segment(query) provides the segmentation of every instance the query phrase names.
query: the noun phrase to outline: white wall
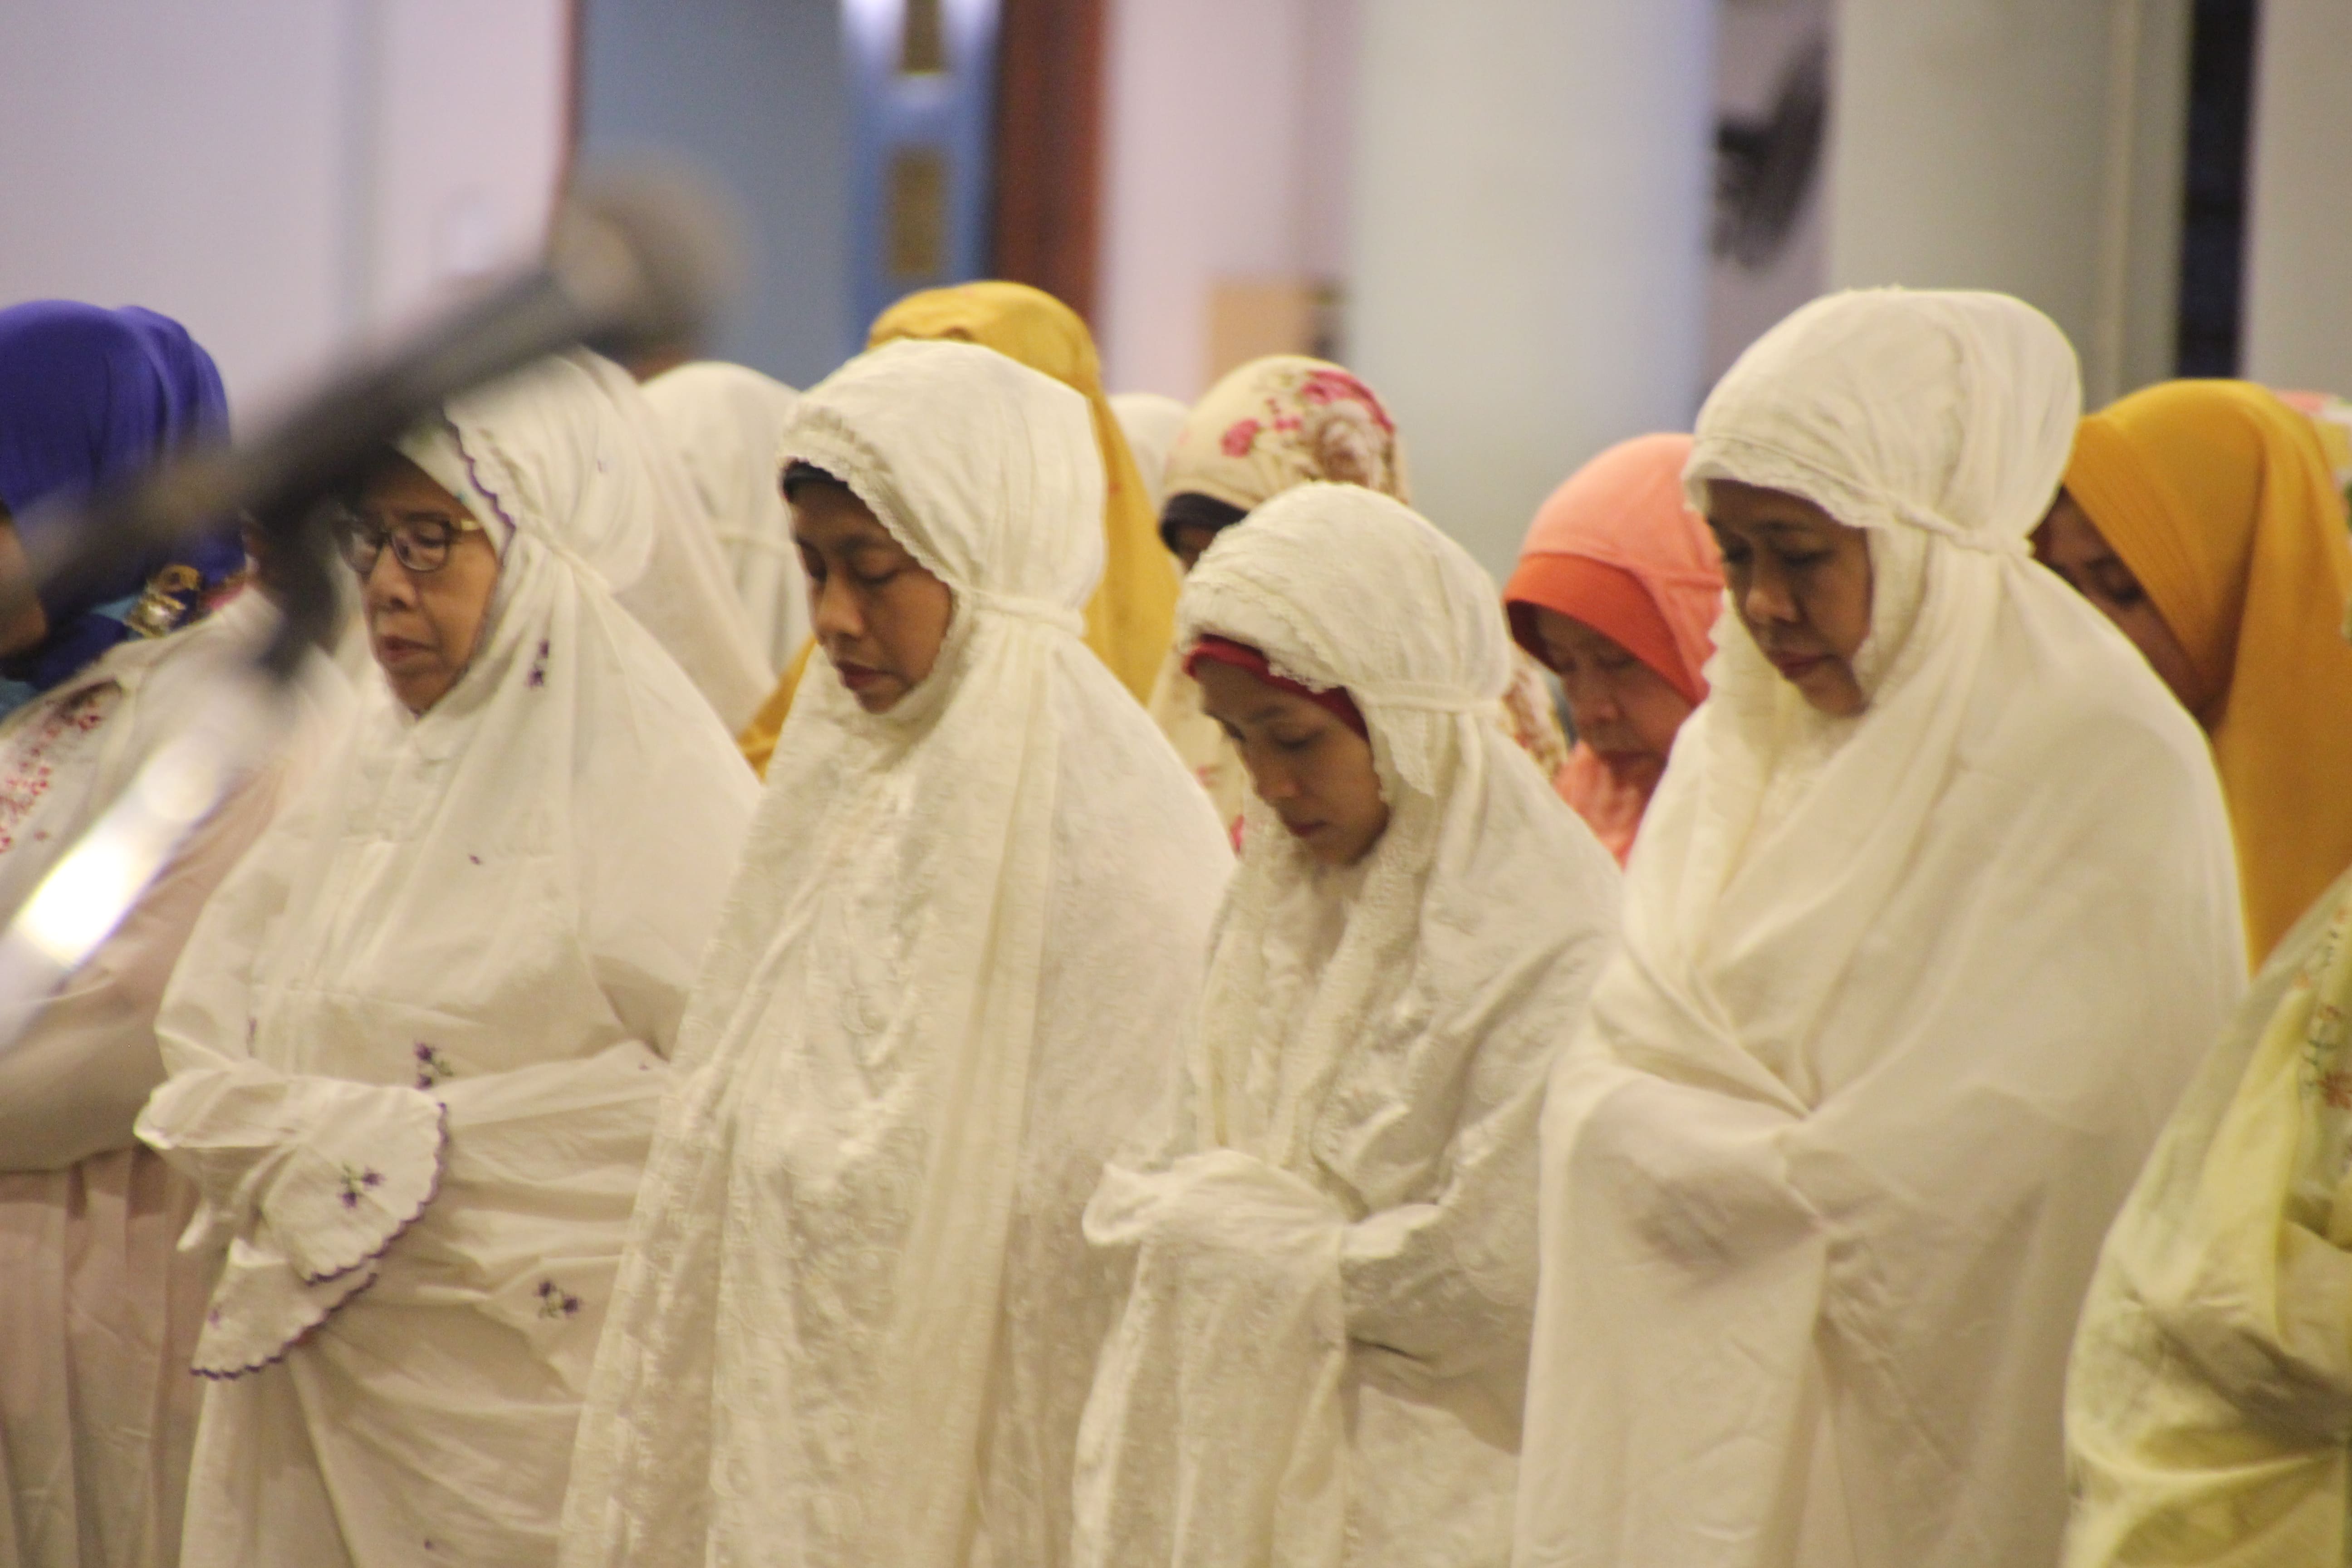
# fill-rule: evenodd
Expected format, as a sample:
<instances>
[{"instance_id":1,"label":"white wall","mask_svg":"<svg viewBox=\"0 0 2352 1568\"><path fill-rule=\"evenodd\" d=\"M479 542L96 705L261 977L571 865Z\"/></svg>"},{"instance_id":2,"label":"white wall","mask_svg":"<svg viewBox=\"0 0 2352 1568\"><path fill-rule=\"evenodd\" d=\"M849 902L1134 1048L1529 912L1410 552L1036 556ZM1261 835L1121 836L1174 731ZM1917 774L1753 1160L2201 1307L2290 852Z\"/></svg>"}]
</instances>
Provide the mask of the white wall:
<instances>
[{"instance_id":1,"label":"white wall","mask_svg":"<svg viewBox=\"0 0 2352 1568\"><path fill-rule=\"evenodd\" d=\"M1211 289L1219 278L1337 277L1346 261L1347 184L1356 0L1111 0L1107 67L1103 233L1096 324L1109 386L1117 390L1149 390L1189 399L1206 388Z\"/></svg>"},{"instance_id":2,"label":"white wall","mask_svg":"<svg viewBox=\"0 0 2352 1568\"><path fill-rule=\"evenodd\" d=\"M1687 428L1698 395L1706 314L1706 226L1711 175L1715 0L1483 0L1475 5L1366 0L1356 120L1349 331L1354 364L1395 409L1412 469L1417 505L1498 573L1509 567L1537 503L1603 446L1647 430Z\"/></svg>"},{"instance_id":3,"label":"white wall","mask_svg":"<svg viewBox=\"0 0 2352 1568\"><path fill-rule=\"evenodd\" d=\"M14 0L0 8L0 210L9 215L0 251L0 304L45 296L148 306L182 320L219 362L241 421L316 373L340 346L410 311L487 252L529 247L543 220L560 163L568 55L566 0L210 0L200 5L139 0Z\"/></svg>"},{"instance_id":4,"label":"white wall","mask_svg":"<svg viewBox=\"0 0 2352 1568\"><path fill-rule=\"evenodd\" d=\"M538 249L565 161L572 68L569 0L362 0L373 34L373 82L364 109L372 152L362 177L368 196L359 309L363 321L391 323L437 305L486 272Z\"/></svg>"},{"instance_id":5,"label":"white wall","mask_svg":"<svg viewBox=\"0 0 2352 1568\"><path fill-rule=\"evenodd\" d=\"M2265 0L2260 16L2241 374L2270 384L2352 394L2352 5L2344 0Z\"/></svg>"}]
</instances>

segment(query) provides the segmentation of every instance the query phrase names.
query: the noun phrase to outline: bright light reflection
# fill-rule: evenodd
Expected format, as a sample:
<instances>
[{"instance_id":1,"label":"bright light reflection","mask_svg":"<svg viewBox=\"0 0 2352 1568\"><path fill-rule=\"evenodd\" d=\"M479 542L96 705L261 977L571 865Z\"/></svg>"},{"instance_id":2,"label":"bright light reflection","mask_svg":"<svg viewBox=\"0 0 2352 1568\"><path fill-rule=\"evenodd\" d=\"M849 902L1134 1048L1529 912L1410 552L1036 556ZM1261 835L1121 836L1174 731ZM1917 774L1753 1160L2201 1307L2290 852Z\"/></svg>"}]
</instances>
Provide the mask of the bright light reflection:
<instances>
[{"instance_id":1,"label":"bright light reflection","mask_svg":"<svg viewBox=\"0 0 2352 1568\"><path fill-rule=\"evenodd\" d=\"M18 932L42 955L64 970L79 966L110 934L152 874L152 854L142 854L135 839L145 837L110 821L84 841L41 882L17 922Z\"/></svg>"}]
</instances>

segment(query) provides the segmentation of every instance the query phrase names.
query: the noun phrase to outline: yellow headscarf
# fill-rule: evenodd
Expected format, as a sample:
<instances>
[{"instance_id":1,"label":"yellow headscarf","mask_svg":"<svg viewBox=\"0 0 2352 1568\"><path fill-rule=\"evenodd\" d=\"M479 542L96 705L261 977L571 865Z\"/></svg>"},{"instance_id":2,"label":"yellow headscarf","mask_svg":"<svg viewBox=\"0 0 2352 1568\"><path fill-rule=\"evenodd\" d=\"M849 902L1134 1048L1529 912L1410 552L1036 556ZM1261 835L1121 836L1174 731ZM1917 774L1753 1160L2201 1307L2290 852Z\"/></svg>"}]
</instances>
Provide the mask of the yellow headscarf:
<instances>
[{"instance_id":1,"label":"yellow headscarf","mask_svg":"<svg viewBox=\"0 0 2352 1568\"><path fill-rule=\"evenodd\" d=\"M2235 381L2176 381L2137 392L2081 422L2064 488L2143 586L2207 690L2220 695L2210 739L2233 825L2251 954L2257 963L2352 859L2352 658L2341 629L2352 583L2352 556L2342 503L2312 424L2262 387Z\"/></svg>"},{"instance_id":2,"label":"yellow headscarf","mask_svg":"<svg viewBox=\"0 0 2352 1568\"><path fill-rule=\"evenodd\" d=\"M1086 642L1139 701L1147 699L1173 628L1178 581L1172 563L1161 542L1147 490L1103 388L1097 349L1083 319L1052 295L1019 282L986 280L914 293L886 310L870 329L868 349L899 339L964 341L994 350L1081 393L1088 400L1106 478L1104 574L1086 609ZM740 738L741 749L762 777L807 658L805 648Z\"/></svg>"}]
</instances>

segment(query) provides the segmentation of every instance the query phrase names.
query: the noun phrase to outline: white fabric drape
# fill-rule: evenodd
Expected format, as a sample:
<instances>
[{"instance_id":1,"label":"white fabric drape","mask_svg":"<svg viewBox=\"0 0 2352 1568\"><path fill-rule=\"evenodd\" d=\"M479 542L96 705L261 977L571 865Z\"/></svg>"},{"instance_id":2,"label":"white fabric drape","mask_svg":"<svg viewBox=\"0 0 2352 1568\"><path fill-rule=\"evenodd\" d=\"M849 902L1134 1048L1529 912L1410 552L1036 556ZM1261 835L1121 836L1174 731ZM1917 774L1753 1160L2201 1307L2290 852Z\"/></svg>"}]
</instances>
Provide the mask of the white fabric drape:
<instances>
[{"instance_id":1,"label":"white fabric drape","mask_svg":"<svg viewBox=\"0 0 2352 1568\"><path fill-rule=\"evenodd\" d=\"M1730 479L1798 494L1868 533L1874 577L1871 630L1855 665L1869 703L1854 719L1825 719L1778 678L1734 615L1718 621L1709 699L1684 729L1628 870L1624 950L1596 988L1591 1026L1558 1066L1544 1118L1544 1266L1518 1527L1520 1564L2011 1565L2053 1561L2065 1512L2059 1411L2068 1340L2101 1237L2167 1112L2242 984L2229 829L2200 735L2119 635L2026 554L2023 540L2054 494L2079 407L2074 353L2044 317L2002 296L1885 290L1835 296L1797 312L1748 351L1702 409L1687 480L1702 508L1709 481Z\"/></svg>"},{"instance_id":2,"label":"white fabric drape","mask_svg":"<svg viewBox=\"0 0 2352 1568\"><path fill-rule=\"evenodd\" d=\"M461 471L465 499L495 511L503 558L480 651L446 697L415 717L377 679L338 755L285 813L209 906L183 957L158 1026L170 1079L141 1115L140 1135L196 1180L205 1200L188 1245L226 1258L195 1357L209 1387L198 1433L183 1558L187 1564L373 1565L449 1562L550 1563L576 1415L690 978L749 819L755 785L689 679L613 596L652 555L656 510L611 495L561 412L579 372L556 361L463 399L442 426L404 445L428 472Z\"/></svg>"},{"instance_id":3,"label":"white fabric drape","mask_svg":"<svg viewBox=\"0 0 2352 1568\"><path fill-rule=\"evenodd\" d=\"M577 460L546 467L556 491L546 501L560 515L575 499L562 490L581 486L576 503L650 511L656 525L643 536L644 560L635 573L614 577L616 597L655 637L701 691L731 733L747 724L773 685L774 672L734 587L719 539L663 420L633 378L616 363L579 349L536 367L541 393L535 400L534 442L569 445ZM449 416L465 434L471 398L454 401Z\"/></svg>"},{"instance_id":4,"label":"white fabric drape","mask_svg":"<svg viewBox=\"0 0 2352 1568\"><path fill-rule=\"evenodd\" d=\"M782 451L839 476L955 597L950 632L930 674L885 715L864 714L818 653L788 722L730 907L694 994L679 1088L666 1109L583 1431L564 1531L568 1564L1054 1564L1067 1550L1070 1454L1095 1353L1113 1305L1109 1280L1087 1254L1077 1222L1107 1153L1150 1102L1174 1062L1229 860L1212 813L1138 707L1079 639L1079 611L1101 566L1101 472L1083 398L1003 356L968 344L898 342L863 356L803 397Z\"/></svg>"},{"instance_id":5,"label":"white fabric drape","mask_svg":"<svg viewBox=\"0 0 2352 1568\"><path fill-rule=\"evenodd\" d=\"M1108 400L1131 450L1155 520L1166 500L1166 474L1168 458L1189 414L1189 405L1179 400L1158 393L1135 392L1110 395Z\"/></svg>"},{"instance_id":6,"label":"white fabric drape","mask_svg":"<svg viewBox=\"0 0 2352 1568\"><path fill-rule=\"evenodd\" d=\"M163 1075L153 1021L166 979L205 900L269 819L282 786L301 773L349 695L321 659L301 689L301 719L282 760L240 785L189 841L118 928L0 1057L0 1564L9 1568L159 1568L177 1561L183 1496L201 1384L186 1370L209 1289L206 1262L173 1249L194 1205L194 1188L132 1138L132 1118ZM205 619L162 639L128 639L0 724L0 909L14 910L129 783L225 662L245 659L273 623L261 599L249 590Z\"/></svg>"},{"instance_id":7,"label":"white fabric drape","mask_svg":"<svg viewBox=\"0 0 2352 1568\"><path fill-rule=\"evenodd\" d=\"M808 635L805 587L775 464L776 445L799 395L793 388L745 366L707 360L677 366L643 384L644 398L659 416L701 500L754 637L770 667L781 672L797 658Z\"/></svg>"},{"instance_id":8,"label":"white fabric drape","mask_svg":"<svg viewBox=\"0 0 2352 1568\"><path fill-rule=\"evenodd\" d=\"M1358 488L1317 484L1279 496L1219 541L1188 579L1178 614L1181 643L1213 633L1259 648L1278 672L1318 689L1345 688L1368 721L1391 823L1364 860L1346 869L1320 869L1260 801L1250 799L1244 857L1213 944L1199 1031L1163 1143L1111 1169L1086 1216L1089 1239L1132 1266L1133 1286L1098 1375L1081 1442L1077 1560L1090 1568L1502 1563L1510 1550L1510 1507L1535 1278L1536 1122L1551 1055L1576 1027L1615 930L1618 876L1612 860L1490 715L1511 674L1510 644L1493 584L1462 550L1398 502Z\"/></svg>"}]
</instances>

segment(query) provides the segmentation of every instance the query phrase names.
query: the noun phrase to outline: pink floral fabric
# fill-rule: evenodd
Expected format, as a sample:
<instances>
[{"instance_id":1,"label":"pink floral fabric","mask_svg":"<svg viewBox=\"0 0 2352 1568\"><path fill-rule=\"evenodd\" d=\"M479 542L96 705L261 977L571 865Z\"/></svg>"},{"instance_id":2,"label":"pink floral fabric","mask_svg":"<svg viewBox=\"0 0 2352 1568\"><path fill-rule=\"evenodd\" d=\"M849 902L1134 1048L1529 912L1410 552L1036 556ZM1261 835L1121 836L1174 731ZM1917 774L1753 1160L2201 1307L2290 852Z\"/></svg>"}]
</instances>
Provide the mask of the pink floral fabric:
<instances>
[{"instance_id":1,"label":"pink floral fabric","mask_svg":"<svg viewBox=\"0 0 2352 1568\"><path fill-rule=\"evenodd\" d=\"M1376 395L1343 367L1304 356L1280 355L1255 360L1227 374L1194 408L1180 434L1168 463L1166 494L1199 493L1247 510L1299 484L1319 480L1355 484L1410 501L1403 458L1394 423Z\"/></svg>"}]
</instances>

